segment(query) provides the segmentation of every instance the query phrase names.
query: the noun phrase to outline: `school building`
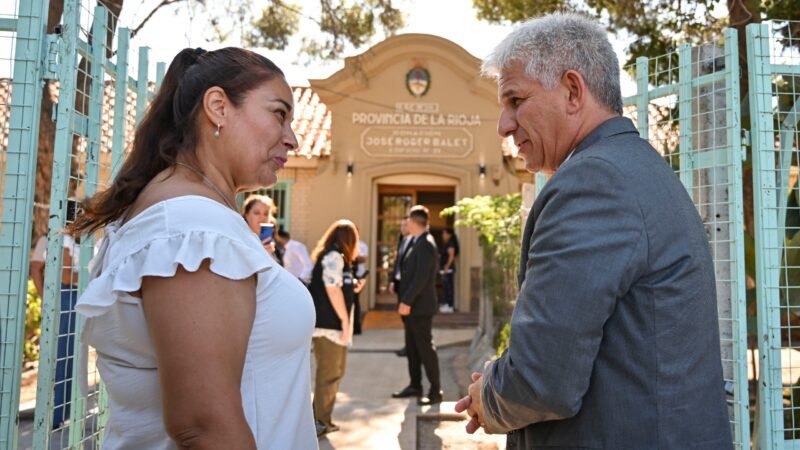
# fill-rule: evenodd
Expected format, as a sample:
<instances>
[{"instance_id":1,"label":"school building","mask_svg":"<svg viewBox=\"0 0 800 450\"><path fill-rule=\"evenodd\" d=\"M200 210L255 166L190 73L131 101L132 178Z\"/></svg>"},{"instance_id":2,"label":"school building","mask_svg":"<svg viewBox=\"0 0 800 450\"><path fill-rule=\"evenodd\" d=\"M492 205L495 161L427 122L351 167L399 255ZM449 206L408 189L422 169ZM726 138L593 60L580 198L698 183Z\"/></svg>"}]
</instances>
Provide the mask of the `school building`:
<instances>
[{"instance_id":1,"label":"school building","mask_svg":"<svg viewBox=\"0 0 800 450\"><path fill-rule=\"evenodd\" d=\"M411 206L422 203L431 210L431 232L440 243L440 229L453 223L453 218L440 218L439 212L464 197L520 192L522 183L532 181L532 177L515 158L513 144L497 135L497 120L500 111L495 81L479 76L480 60L449 40L425 34L406 34L388 38L358 56L346 58L344 68L325 79L310 80L310 87L294 87L296 106L294 127L301 146L293 153L276 186L265 191L277 202L279 222L311 250L330 223L341 218L353 220L369 248L369 283L366 295L361 296L364 310L394 305L397 299L387 291L396 250L400 220ZM461 245L456 274L456 309L464 311L476 310L480 286L481 253L476 233L460 226L456 231Z\"/></svg>"}]
</instances>

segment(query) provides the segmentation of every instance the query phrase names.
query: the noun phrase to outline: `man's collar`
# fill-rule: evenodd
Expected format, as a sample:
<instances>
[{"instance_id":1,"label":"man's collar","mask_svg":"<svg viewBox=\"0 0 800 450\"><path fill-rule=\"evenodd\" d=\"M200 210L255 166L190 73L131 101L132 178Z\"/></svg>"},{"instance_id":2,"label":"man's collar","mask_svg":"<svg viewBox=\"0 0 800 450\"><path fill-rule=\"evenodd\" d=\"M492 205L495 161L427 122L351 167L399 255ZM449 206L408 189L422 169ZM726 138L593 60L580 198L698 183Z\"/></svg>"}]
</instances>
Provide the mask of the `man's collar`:
<instances>
[{"instance_id":1,"label":"man's collar","mask_svg":"<svg viewBox=\"0 0 800 450\"><path fill-rule=\"evenodd\" d=\"M589 147L602 139L619 134L632 133L638 134L638 131L631 120L625 117L617 116L609 119L599 125L586 136L575 148L570 154L569 157Z\"/></svg>"}]
</instances>

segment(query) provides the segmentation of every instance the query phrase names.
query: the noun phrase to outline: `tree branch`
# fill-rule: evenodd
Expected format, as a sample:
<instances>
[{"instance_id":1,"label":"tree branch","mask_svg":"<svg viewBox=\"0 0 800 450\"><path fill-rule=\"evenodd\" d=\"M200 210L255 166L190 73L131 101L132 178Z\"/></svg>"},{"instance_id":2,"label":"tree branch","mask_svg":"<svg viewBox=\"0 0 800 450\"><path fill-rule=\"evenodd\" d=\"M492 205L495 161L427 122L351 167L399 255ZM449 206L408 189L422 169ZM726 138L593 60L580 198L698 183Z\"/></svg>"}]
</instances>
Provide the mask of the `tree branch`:
<instances>
[{"instance_id":1,"label":"tree branch","mask_svg":"<svg viewBox=\"0 0 800 450\"><path fill-rule=\"evenodd\" d=\"M144 18L140 24L133 29L130 33L130 38L133 38L143 27L152 17L159 9L165 6L184 1L188 0L161 0L163 1L150 11L148 15Z\"/></svg>"}]
</instances>

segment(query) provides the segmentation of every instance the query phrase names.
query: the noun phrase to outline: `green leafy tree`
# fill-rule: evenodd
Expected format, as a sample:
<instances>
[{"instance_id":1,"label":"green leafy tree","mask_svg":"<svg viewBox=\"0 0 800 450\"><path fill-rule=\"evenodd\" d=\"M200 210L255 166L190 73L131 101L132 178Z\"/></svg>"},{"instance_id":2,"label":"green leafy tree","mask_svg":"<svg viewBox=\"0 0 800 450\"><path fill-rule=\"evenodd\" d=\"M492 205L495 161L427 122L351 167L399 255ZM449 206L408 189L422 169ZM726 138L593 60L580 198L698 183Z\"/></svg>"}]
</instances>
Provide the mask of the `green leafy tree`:
<instances>
[{"instance_id":1,"label":"green leafy tree","mask_svg":"<svg viewBox=\"0 0 800 450\"><path fill-rule=\"evenodd\" d=\"M477 231L482 252L483 260L482 274L483 284L482 300L490 302L491 307L486 313L491 312L491 316L482 319L488 323L481 324L494 332L496 322L507 322L518 293L517 271L519 267L522 217L521 212L521 194L515 193L499 196L479 196L461 199L453 206L442 211L442 216L456 215L455 225L471 227Z\"/></svg>"}]
</instances>

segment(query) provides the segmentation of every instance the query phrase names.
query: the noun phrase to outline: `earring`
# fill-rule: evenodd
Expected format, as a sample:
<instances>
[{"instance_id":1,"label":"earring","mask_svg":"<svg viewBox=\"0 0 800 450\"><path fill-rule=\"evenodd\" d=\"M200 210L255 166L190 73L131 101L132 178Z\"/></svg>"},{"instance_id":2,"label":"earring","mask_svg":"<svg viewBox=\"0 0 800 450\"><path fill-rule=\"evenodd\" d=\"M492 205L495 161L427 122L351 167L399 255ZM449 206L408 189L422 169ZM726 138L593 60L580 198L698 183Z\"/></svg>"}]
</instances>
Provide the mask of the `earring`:
<instances>
[{"instance_id":1,"label":"earring","mask_svg":"<svg viewBox=\"0 0 800 450\"><path fill-rule=\"evenodd\" d=\"M220 134L221 123L217 123L217 127L214 133L214 136L217 138L219 138Z\"/></svg>"}]
</instances>

